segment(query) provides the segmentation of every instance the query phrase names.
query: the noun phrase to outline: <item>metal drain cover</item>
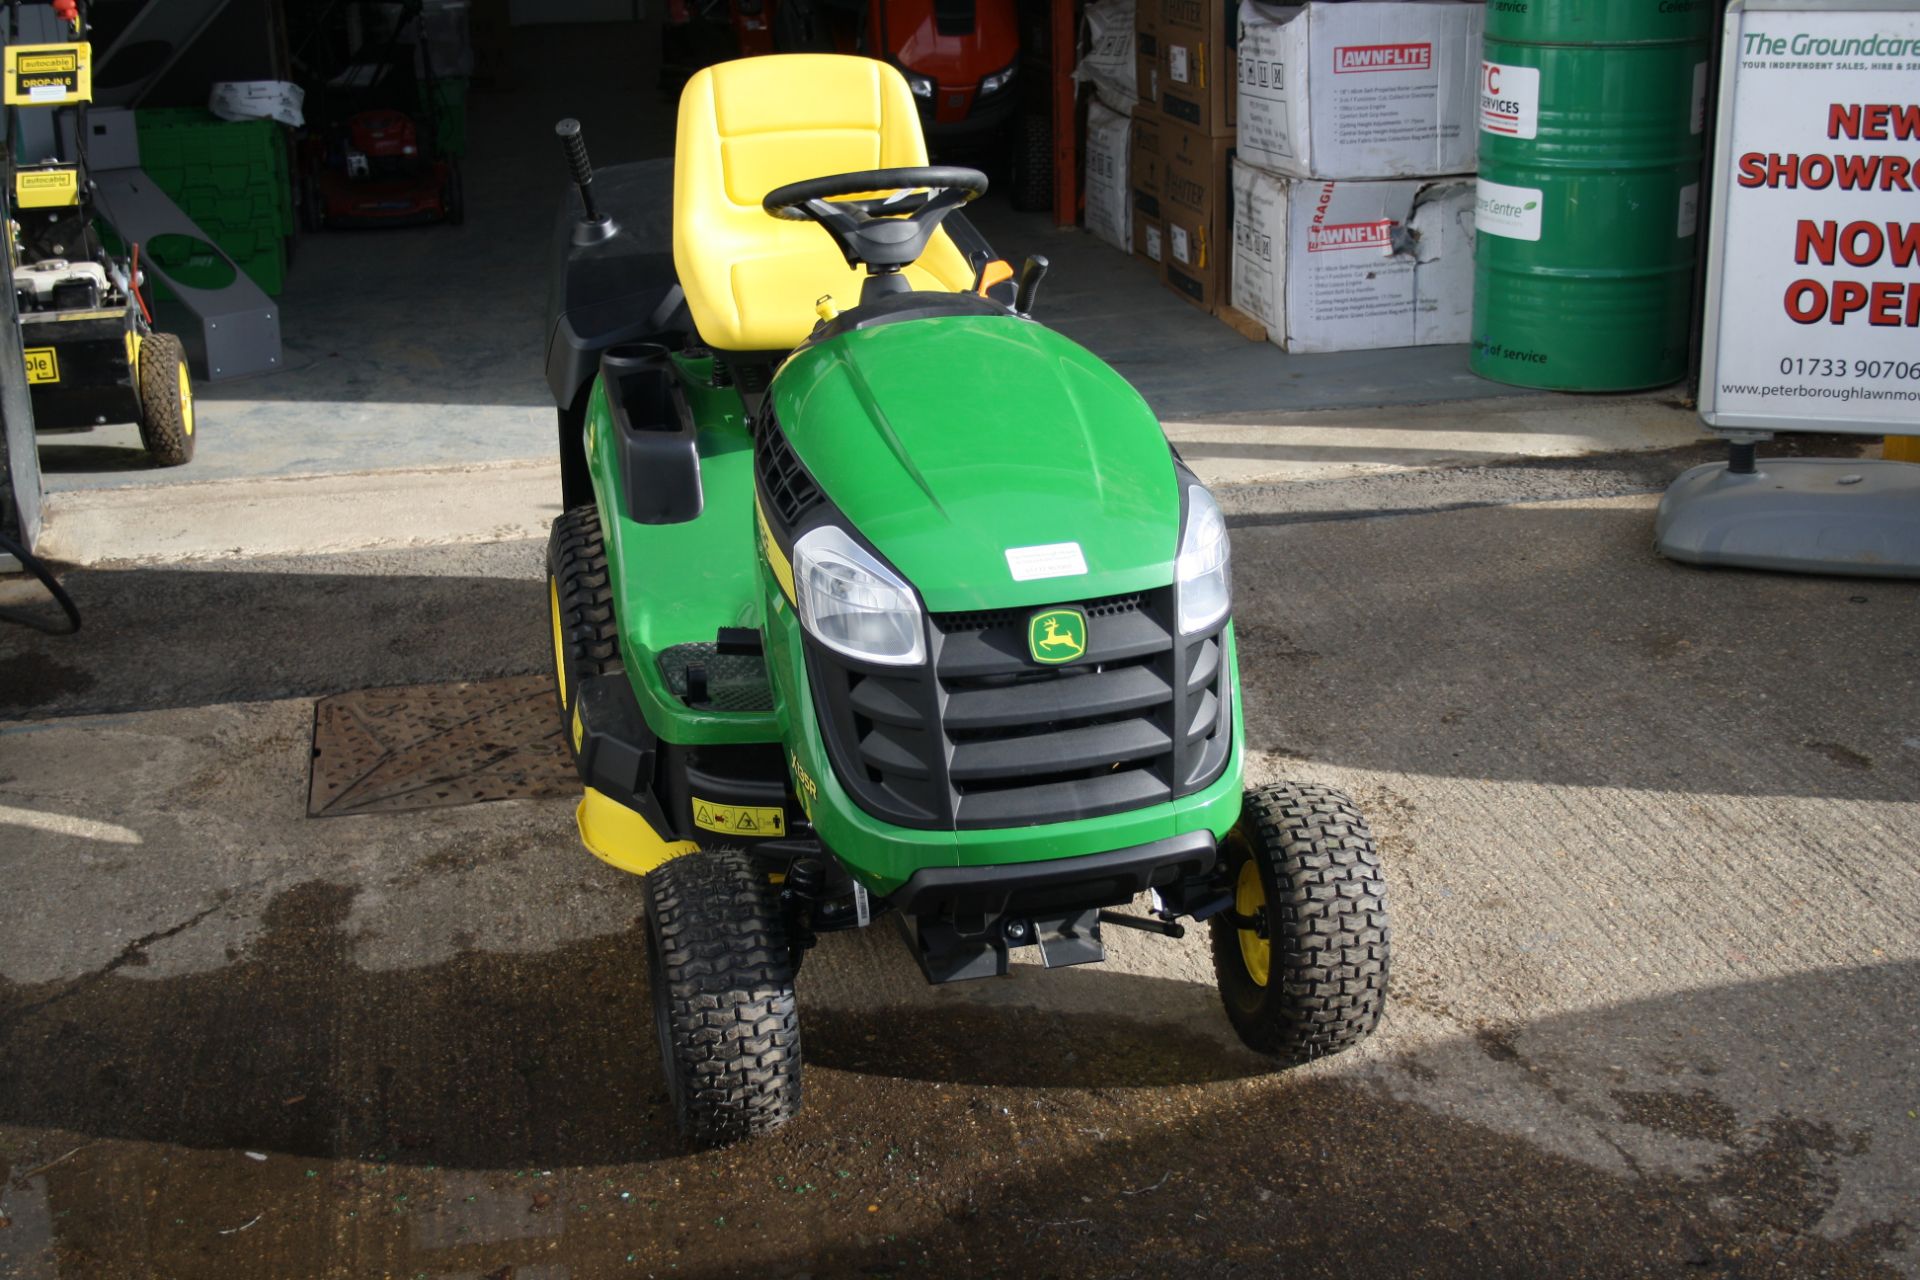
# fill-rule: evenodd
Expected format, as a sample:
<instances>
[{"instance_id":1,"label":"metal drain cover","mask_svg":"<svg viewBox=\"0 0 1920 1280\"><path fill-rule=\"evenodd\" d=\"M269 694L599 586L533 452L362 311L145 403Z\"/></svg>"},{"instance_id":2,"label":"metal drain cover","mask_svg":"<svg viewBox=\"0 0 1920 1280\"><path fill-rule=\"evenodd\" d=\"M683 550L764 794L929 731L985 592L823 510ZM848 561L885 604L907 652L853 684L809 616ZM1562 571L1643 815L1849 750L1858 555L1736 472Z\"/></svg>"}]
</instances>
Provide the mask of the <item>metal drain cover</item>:
<instances>
[{"instance_id":1,"label":"metal drain cover","mask_svg":"<svg viewBox=\"0 0 1920 1280\"><path fill-rule=\"evenodd\" d=\"M558 723L551 677L540 675L491 680L364 690L327 697L316 702L308 812L314 817L441 808L503 799L557 797L575 792L579 785Z\"/></svg>"}]
</instances>

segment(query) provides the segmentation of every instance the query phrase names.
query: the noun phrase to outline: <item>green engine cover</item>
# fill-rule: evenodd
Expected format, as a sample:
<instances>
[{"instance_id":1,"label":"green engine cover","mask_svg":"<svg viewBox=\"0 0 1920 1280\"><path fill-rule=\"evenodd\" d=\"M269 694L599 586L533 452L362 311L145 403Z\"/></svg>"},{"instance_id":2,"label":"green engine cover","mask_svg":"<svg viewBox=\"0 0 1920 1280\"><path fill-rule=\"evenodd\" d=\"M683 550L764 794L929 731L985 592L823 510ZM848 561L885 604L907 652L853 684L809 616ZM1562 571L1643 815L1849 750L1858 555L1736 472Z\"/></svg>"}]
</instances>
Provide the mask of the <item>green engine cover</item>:
<instances>
[{"instance_id":1,"label":"green engine cover","mask_svg":"<svg viewBox=\"0 0 1920 1280\"><path fill-rule=\"evenodd\" d=\"M1005 608L1102 598L1167 584L1172 578L1179 528L1180 495L1169 445L1152 411L1125 380L1080 346L1042 326L1014 316L972 315L903 321L849 332L793 356L771 389L779 422L802 462L845 516L919 591L927 608L939 612ZM1086 573L1021 579L1013 567L1021 549L1077 543Z\"/></svg>"}]
</instances>

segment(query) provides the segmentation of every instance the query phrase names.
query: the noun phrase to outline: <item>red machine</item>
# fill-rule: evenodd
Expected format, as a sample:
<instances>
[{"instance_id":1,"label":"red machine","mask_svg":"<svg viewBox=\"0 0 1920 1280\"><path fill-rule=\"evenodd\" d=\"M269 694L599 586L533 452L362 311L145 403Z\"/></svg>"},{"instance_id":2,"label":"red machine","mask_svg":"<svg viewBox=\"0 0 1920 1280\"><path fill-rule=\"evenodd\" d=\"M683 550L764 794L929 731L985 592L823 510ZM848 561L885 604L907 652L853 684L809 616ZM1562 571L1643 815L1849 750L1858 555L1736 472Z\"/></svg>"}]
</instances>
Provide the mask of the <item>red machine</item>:
<instances>
[{"instance_id":1,"label":"red machine","mask_svg":"<svg viewBox=\"0 0 1920 1280\"><path fill-rule=\"evenodd\" d=\"M775 46L782 52L833 51L863 54L891 61L903 71L920 107L923 126L931 145L988 140L1014 118L1020 97L1015 83L1020 61L1019 26L1013 0L781 0L773 18Z\"/></svg>"},{"instance_id":2,"label":"red machine","mask_svg":"<svg viewBox=\"0 0 1920 1280\"><path fill-rule=\"evenodd\" d=\"M937 158L973 151L981 163L996 168L1002 157L1010 157L1010 194L1015 208L1033 210L1052 207L1051 108L1041 75L1023 89L1018 76L1022 63L1022 37L1016 0L668 0L663 88L673 92L695 68L732 57L778 52L837 52L882 58L901 69L918 103L924 133ZM1044 47L1031 51L1044 60Z\"/></svg>"},{"instance_id":3,"label":"red machine","mask_svg":"<svg viewBox=\"0 0 1920 1280\"><path fill-rule=\"evenodd\" d=\"M342 128L306 139L303 149L305 179L301 215L308 230L327 226L386 225L443 221L457 225L463 220L464 210L458 165L452 158L432 155L412 117L394 108L375 108L349 116Z\"/></svg>"}]
</instances>

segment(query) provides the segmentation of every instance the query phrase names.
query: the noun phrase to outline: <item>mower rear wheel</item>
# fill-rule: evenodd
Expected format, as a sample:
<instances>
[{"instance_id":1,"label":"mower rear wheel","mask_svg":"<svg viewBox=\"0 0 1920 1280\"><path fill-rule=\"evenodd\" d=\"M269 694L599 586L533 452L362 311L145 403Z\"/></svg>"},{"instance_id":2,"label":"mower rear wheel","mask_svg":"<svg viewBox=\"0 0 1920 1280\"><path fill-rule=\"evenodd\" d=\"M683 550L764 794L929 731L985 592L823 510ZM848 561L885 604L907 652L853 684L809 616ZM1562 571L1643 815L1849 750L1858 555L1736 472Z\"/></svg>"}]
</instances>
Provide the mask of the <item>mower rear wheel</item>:
<instances>
[{"instance_id":1,"label":"mower rear wheel","mask_svg":"<svg viewBox=\"0 0 1920 1280\"><path fill-rule=\"evenodd\" d=\"M1023 111L1013 123L1011 202L1015 210L1031 212L1051 210L1054 200L1053 181L1052 126L1050 116L1042 111Z\"/></svg>"},{"instance_id":2,"label":"mower rear wheel","mask_svg":"<svg viewBox=\"0 0 1920 1280\"><path fill-rule=\"evenodd\" d=\"M326 228L327 218L324 198L315 183L309 179L301 185L298 195L298 202L301 231L309 233L319 232Z\"/></svg>"},{"instance_id":3,"label":"mower rear wheel","mask_svg":"<svg viewBox=\"0 0 1920 1280\"><path fill-rule=\"evenodd\" d=\"M146 333L139 343L136 374L140 412L138 427L142 443L156 465L166 467L182 465L194 456L196 425L190 371L182 342L174 334Z\"/></svg>"},{"instance_id":4,"label":"mower rear wheel","mask_svg":"<svg viewBox=\"0 0 1920 1280\"><path fill-rule=\"evenodd\" d=\"M801 1102L801 1044L788 933L775 888L743 851L716 849L676 857L645 877L645 929L655 1026L665 1079L679 1132L702 1146L714 1146L774 1131L797 1113Z\"/></svg>"},{"instance_id":5,"label":"mower rear wheel","mask_svg":"<svg viewBox=\"0 0 1920 1280\"><path fill-rule=\"evenodd\" d=\"M582 678L621 673L624 669L619 650L617 623L614 616L610 577L598 513L593 506L580 506L564 513L552 524L547 555L549 603L556 682L555 695L564 730L568 730L574 695Z\"/></svg>"},{"instance_id":6,"label":"mower rear wheel","mask_svg":"<svg viewBox=\"0 0 1920 1280\"><path fill-rule=\"evenodd\" d=\"M447 162L447 176L441 193L444 221L450 225L460 226L465 220L464 196L461 171L457 161L449 158Z\"/></svg>"},{"instance_id":7,"label":"mower rear wheel","mask_svg":"<svg viewBox=\"0 0 1920 1280\"><path fill-rule=\"evenodd\" d=\"M1384 1008L1390 957L1386 888L1376 844L1365 819L1344 793L1316 784L1283 783L1247 792L1240 821L1222 845L1234 906L1210 919L1215 970L1227 1015L1244 1042L1255 1050L1294 1065L1336 1053L1363 1041L1375 1028Z\"/></svg>"}]
</instances>

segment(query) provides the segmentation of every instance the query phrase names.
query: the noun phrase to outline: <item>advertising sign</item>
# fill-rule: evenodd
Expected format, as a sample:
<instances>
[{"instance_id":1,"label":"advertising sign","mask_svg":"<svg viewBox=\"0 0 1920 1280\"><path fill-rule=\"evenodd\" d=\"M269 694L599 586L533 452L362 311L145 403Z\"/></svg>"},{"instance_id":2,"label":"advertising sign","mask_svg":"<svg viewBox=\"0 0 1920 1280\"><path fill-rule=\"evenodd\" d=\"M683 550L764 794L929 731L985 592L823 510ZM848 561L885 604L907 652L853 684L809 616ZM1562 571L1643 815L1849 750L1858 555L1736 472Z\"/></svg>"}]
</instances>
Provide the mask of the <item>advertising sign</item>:
<instances>
[{"instance_id":1,"label":"advertising sign","mask_svg":"<svg viewBox=\"0 0 1920 1280\"><path fill-rule=\"evenodd\" d=\"M1880 3L1864 0L1829 9L1766 0L1738 0L1726 16L1700 404L1703 421L1722 430L1889 432L1910 429L1920 418L1920 2Z\"/></svg>"}]
</instances>

